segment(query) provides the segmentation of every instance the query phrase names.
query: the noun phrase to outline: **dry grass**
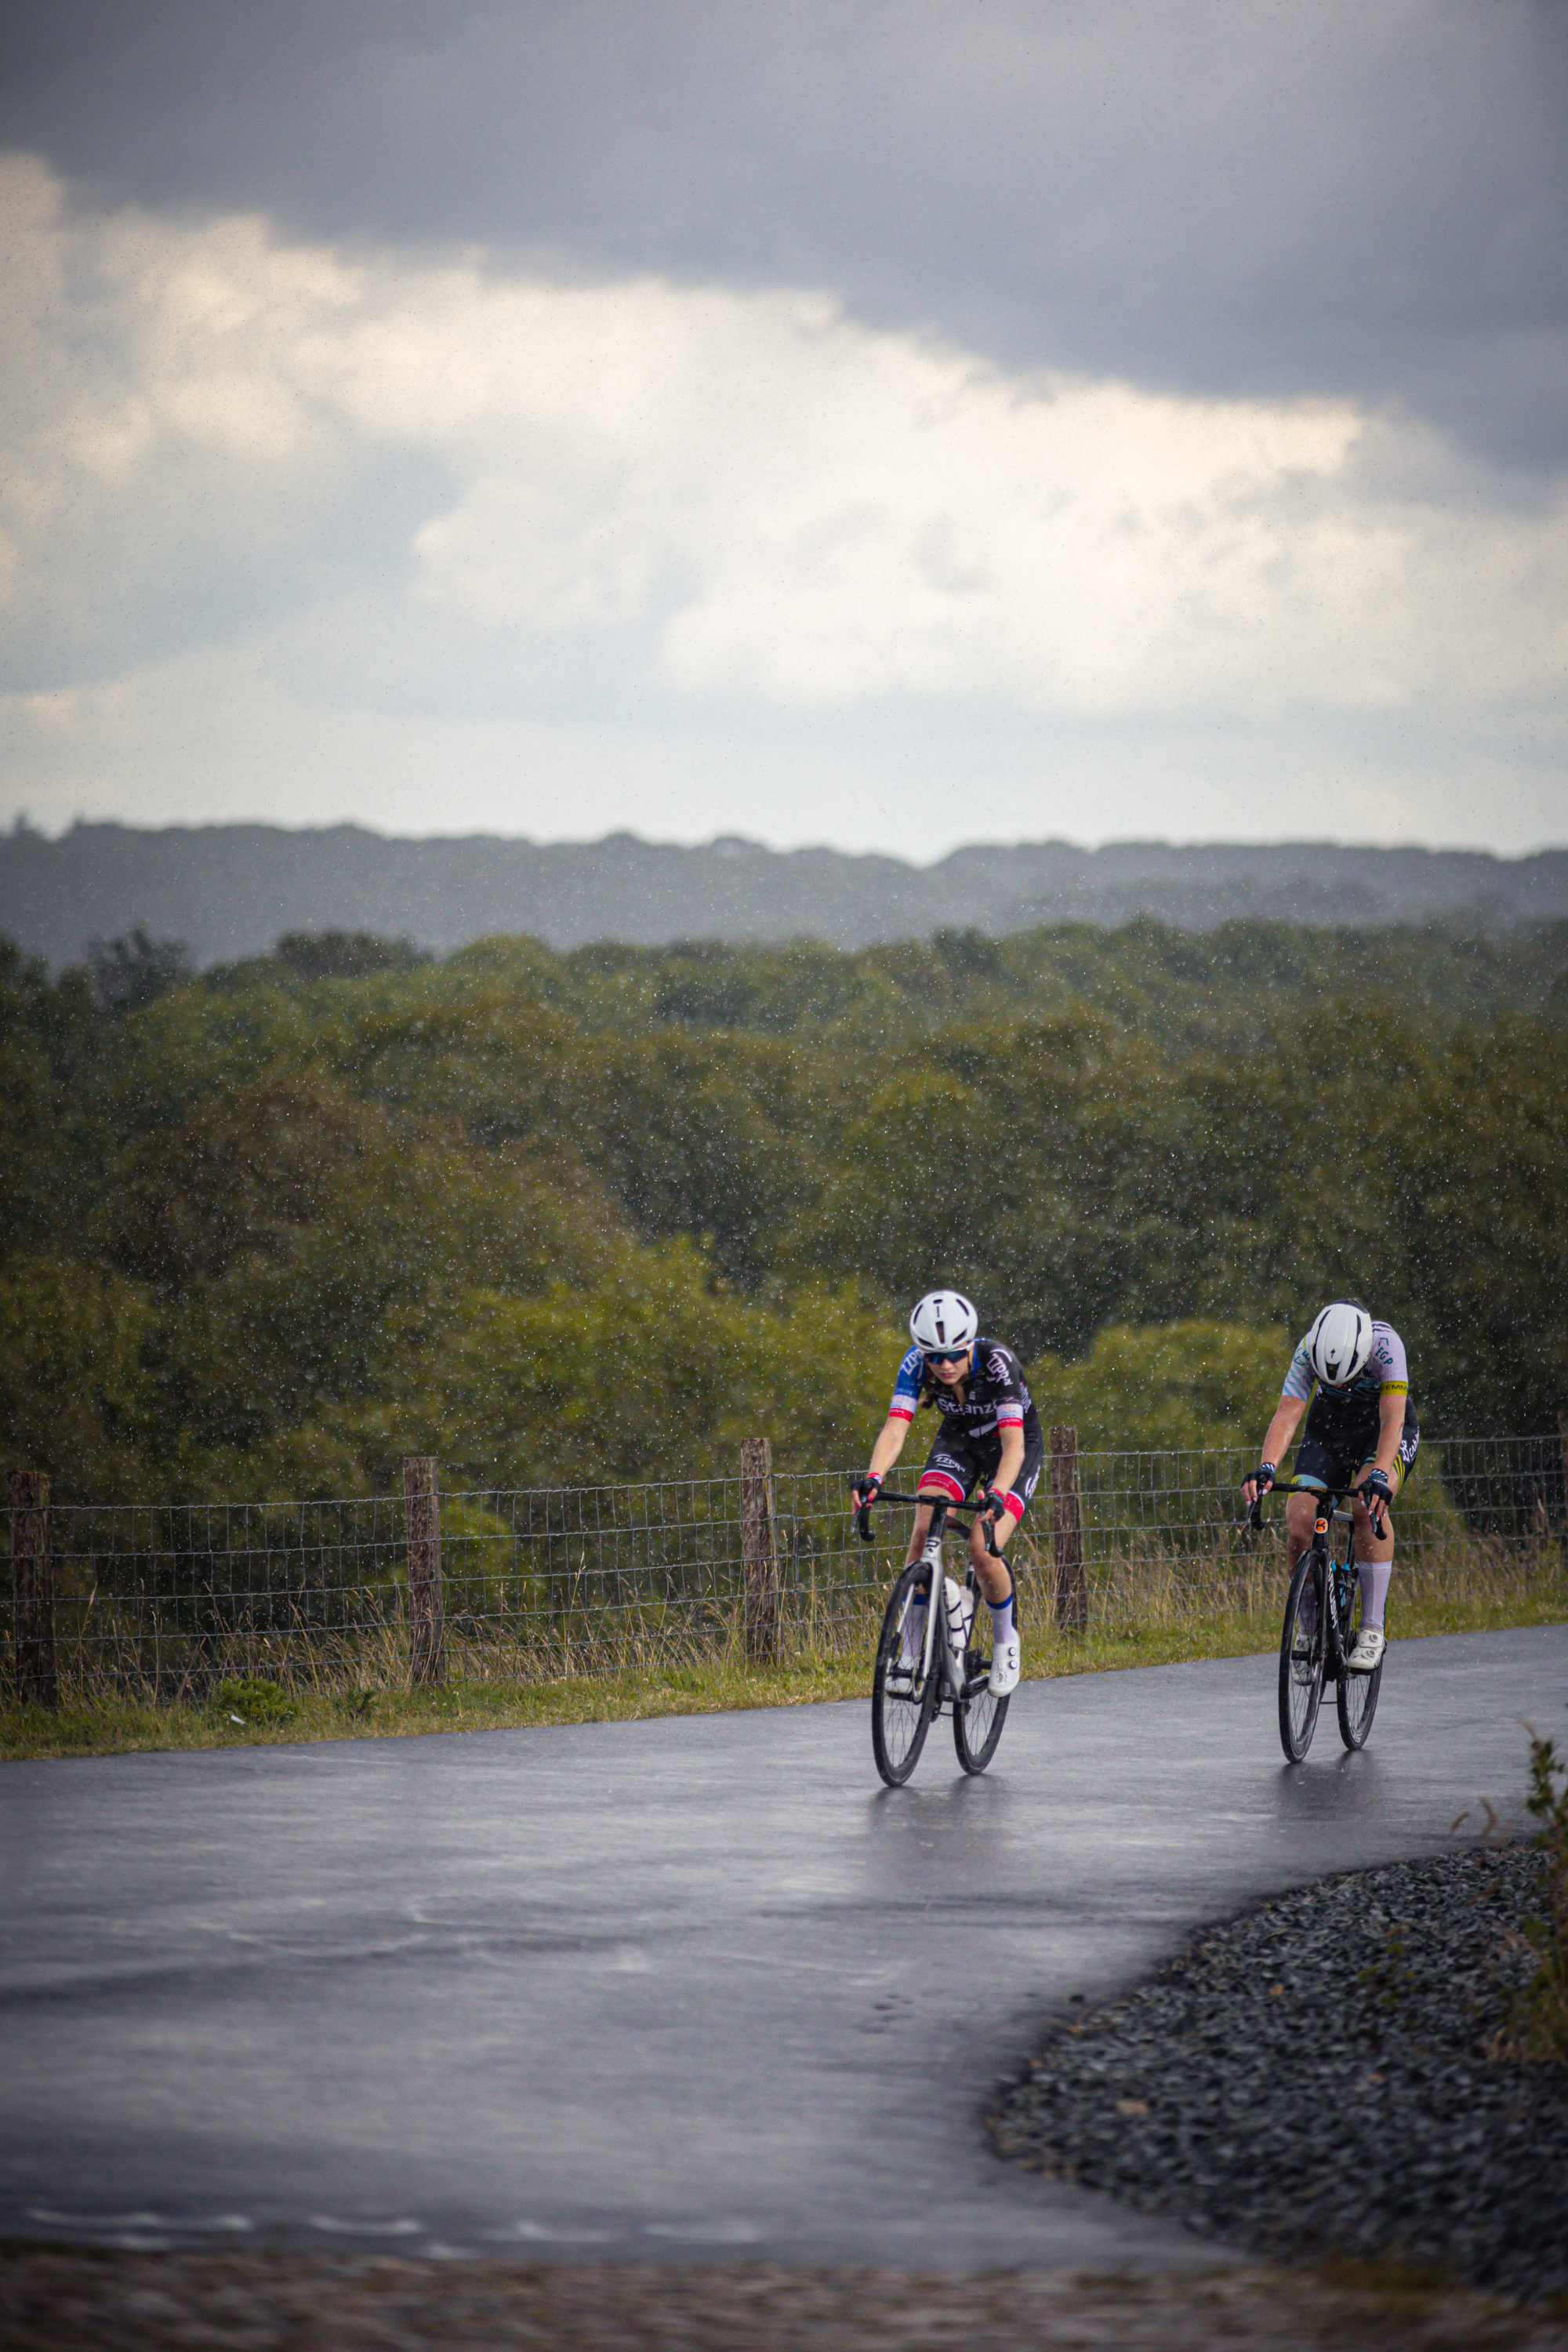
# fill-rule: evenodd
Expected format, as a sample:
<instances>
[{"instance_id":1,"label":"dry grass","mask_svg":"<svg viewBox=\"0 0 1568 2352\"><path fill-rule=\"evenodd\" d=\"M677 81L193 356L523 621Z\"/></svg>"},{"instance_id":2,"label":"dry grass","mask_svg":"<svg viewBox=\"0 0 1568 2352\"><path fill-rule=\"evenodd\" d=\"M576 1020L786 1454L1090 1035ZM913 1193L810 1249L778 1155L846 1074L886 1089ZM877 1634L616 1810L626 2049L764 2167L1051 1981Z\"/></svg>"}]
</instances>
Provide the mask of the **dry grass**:
<instances>
[{"instance_id":1,"label":"dry grass","mask_svg":"<svg viewBox=\"0 0 1568 2352\"><path fill-rule=\"evenodd\" d=\"M1030 2346L1114 2352L1568 2352L1565 2318L1373 2265L1290 2271L1255 2266L1096 2278L1037 2272L929 2275L892 2271L789 2271L761 2264L522 2268L461 2261L433 2264L291 2254L135 2254L19 2247L0 2253L0 2346L15 2352L1018 2352Z\"/></svg>"},{"instance_id":2,"label":"dry grass","mask_svg":"<svg viewBox=\"0 0 1568 2352\"><path fill-rule=\"evenodd\" d=\"M1540 1826L1534 1842L1543 1859L1542 1914L1524 1922L1524 1934L1534 1951L1535 1972L1516 2001L1503 2041L1512 2055L1554 2066L1568 2066L1568 1765L1552 1739L1531 1733L1531 1790L1526 1806Z\"/></svg>"},{"instance_id":3,"label":"dry grass","mask_svg":"<svg viewBox=\"0 0 1568 2352\"><path fill-rule=\"evenodd\" d=\"M882 1599L877 1591L826 1625L786 1627L783 1664L749 1663L737 1621L710 1626L704 1635L626 1616L598 1629L584 1621L571 1640L547 1650L449 1637L445 1686L410 1690L403 1629L387 1625L300 1649L263 1637L209 1645L170 1689L156 1690L100 1676L68 1681L58 1711L0 1703L0 1759L377 1737L683 1715L863 1697ZM1152 1555L1090 1571L1089 1627L1080 1634L1056 1629L1042 1571L1020 1561L1027 1674L1038 1677L1268 1652L1276 1645L1284 1578L1278 1552L1246 1563ZM1389 1628L1399 1638L1562 1622L1568 1614L1568 1570L1552 1544L1521 1558L1473 1555L1469 1564L1396 1570Z\"/></svg>"}]
</instances>

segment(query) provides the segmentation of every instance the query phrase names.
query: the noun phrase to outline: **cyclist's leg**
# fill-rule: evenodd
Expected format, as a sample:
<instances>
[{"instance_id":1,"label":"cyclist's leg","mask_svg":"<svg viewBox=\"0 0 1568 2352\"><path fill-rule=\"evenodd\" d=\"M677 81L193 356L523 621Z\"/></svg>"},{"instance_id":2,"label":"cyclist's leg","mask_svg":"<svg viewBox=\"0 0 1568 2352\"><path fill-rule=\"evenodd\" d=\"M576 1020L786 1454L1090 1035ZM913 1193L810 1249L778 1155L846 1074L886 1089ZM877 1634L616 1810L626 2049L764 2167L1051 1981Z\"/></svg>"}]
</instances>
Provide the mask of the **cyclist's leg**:
<instances>
[{"instance_id":1,"label":"cyclist's leg","mask_svg":"<svg viewBox=\"0 0 1568 2352\"><path fill-rule=\"evenodd\" d=\"M967 1449L939 1433L917 1483L917 1494L932 1498L918 1505L905 1565L911 1565L921 1557L929 1537L935 1501L939 1498L951 1502L963 1502L973 1481L973 1473L966 1459ZM923 1653L926 1631L926 1605L922 1600L910 1607L905 1622L904 1655L907 1664Z\"/></svg>"},{"instance_id":2,"label":"cyclist's leg","mask_svg":"<svg viewBox=\"0 0 1568 2352\"><path fill-rule=\"evenodd\" d=\"M1292 1575L1300 1558L1310 1543L1315 1525L1317 1504L1312 1494L1294 1494L1286 1500L1287 1575Z\"/></svg>"},{"instance_id":3,"label":"cyclist's leg","mask_svg":"<svg viewBox=\"0 0 1568 2352\"><path fill-rule=\"evenodd\" d=\"M912 1530L907 1553L905 1566L911 1565L921 1556L929 1536L932 1507L930 1504L917 1506Z\"/></svg>"},{"instance_id":4,"label":"cyclist's leg","mask_svg":"<svg viewBox=\"0 0 1568 2352\"><path fill-rule=\"evenodd\" d=\"M1366 1505L1358 1498L1353 1502L1355 1552L1362 1591L1362 1622L1364 1629L1383 1630L1395 1544L1394 1528L1392 1508L1384 1514L1384 1535L1381 1540L1373 1534L1373 1516ZM1407 1405L1405 1427L1391 1480L1397 1497L1414 1462L1419 1441L1418 1424ZM1353 1483L1359 1486L1374 1465L1374 1455L1369 1452L1357 1466Z\"/></svg>"},{"instance_id":5,"label":"cyclist's leg","mask_svg":"<svg viewBox=\"0 0 1568 2352\"><path fill-rule=\"evenodd\" d=\"M1313 1489L1342 1491L1350 1482L1350 1464L1330 1437L1314 1429L1315 1401L1296 1455L1295 1478ZM1289 1496L1286 1514L1288 1578L1293 1576L1300 1559L1311 1544L1319 1506L1315 1492ZM1300 1615L1303 1630L1310 1632L1315 1622L1315 1599L1310 1585L1302 1598Z\"/></svg>"},{"instance_id":6,"label":"cyclist's leg","mask_svg":"<svg viewBox=\"0 0 1568 2352\"><path fill-rule=\"evenodd\" d=\"M987 1549L984 1524L977 1519L971 1524L969 1538L970 1557L981 1589L991 1605L994 1616L1012 1601L1015 1587L1010 1570ZM1004 1549L1022 1519L1035 1491L1044 1462L1043 1442L1026 1446L1025 1457L1011 1494L1009 1507L1003 1513L994 1528L994 1542L999 1549ZM1000 1462L1000 1444L997 1441L979 1463L979 1475L989 1484Z\"/></svg>"},{"instance_id":7,"label":"cyclist's leg","mask_svg":"<svg viewBox=\"0 0 1568 2352\"><path fill-rule=\"evenodd\" d=\"M918 1481L917 1495L931 1498L917 1510L917 1536L929 1529L932 1504L938 1497L955 1505L964 1503L981 1473L971 1445L962 1437L938 1432ZM917 1558L919 1546L912 1546L910 1558Z\"/></svg>"},{"instance_id":8,"label":"cyclist's leg","mask_svg":"<svg viewBox=\"0 0 1568 2352\"><path fill-rule=\"evenodd\" d=\"M1017 1614L1016 1586L1010 1567L987 1548L984 1525L977 1521L971 1523L969 1547L975 1576L985 1596L993 1622L993 1661L988 1687L994 1697L1006 1697L1016 1685L1021 1674L1021 1637ZM1004 1550L1021 1520L1038 1479L1045 1457L1042 1439L1028 1444L1007 1504L994 1525L993 1538L998 1550ZM983 1461L982 1473L987 1482L994 1478L1000 1461L1000 1440Z\"/></svg>"}]
</instances>

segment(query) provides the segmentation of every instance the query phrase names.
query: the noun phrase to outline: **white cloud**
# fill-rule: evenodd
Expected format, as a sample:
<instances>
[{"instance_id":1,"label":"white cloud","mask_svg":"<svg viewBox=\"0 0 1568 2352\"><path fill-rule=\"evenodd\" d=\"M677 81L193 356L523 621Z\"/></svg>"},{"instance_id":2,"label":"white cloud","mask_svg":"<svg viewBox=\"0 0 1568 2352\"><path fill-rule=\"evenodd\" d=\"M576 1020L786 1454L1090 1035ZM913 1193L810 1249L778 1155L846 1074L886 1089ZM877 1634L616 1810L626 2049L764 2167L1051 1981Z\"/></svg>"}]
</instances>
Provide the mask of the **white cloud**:
<instances>
[{"instance_id":1,"label":"white cloud","mask_svg":"<svg viewBox=\"0 0 1568 2352\"><path fill-rule=\"evenodd\" d=\"M0 162L6 337L0 374L10 445L0 507L0 592L13 616L12 771L25 797L31 745L70 738L73 690L89 690L95 759L141 772L153 740L147 680L177 698L219 646L229 700L199 715L206 759L220 762L226 707L234 772L258 773L242 724L292 739L336 705L331 735L350 772L371 773L402 720L343 651L374 609L388 679L409 669L435 621L466 654L448 718L472 746L517 723L590 761L629 709L652 773L711 718L756 761L771 730L854 724L870 805L909 768L907 747L874 735L879 715L923 710L951 737L974 730L962 766L984 774L986 736L1055 727L1177 730L1186 775L1225 767L1258 730L1324 730L1447 710L1456 737L1495 730L1516 705L1559 733L1568 656L1568 499L1508 495L1431 437L1349 404L1182 399L1123 383L1010 377L958 349L865 327L816 292L679 288L653 278L585 287L500 272L479 259L413 262L282 241L262 219L68 215L43 166L23 156ZM540 661L574 709L518 716ZM1141 830L1184 830L1156 800ZM288 721L289 669L313 682Z\"/></svg>"}]
</instances>

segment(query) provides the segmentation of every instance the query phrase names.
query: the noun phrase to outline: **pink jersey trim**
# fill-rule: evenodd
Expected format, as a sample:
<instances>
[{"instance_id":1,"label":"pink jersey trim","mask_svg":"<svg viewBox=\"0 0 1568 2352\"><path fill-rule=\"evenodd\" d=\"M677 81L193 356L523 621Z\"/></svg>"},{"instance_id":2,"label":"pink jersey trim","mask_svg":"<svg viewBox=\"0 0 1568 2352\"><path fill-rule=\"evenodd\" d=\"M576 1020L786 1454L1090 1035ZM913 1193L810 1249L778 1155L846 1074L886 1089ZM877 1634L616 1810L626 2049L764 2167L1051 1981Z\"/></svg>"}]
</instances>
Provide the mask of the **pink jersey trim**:
<instances>
[{"instance_id":1,"label":"pink jersey trim","mask_svg":"<svg viewBox=\"0 0 1568 2352\"><path fill-rule=\"evenodd\" d=\"M942 1472L929 1471L922 1475L919 1491L923 1494L934 1488L952 1501L961 1504L965 1500L965 1489L956 1481Z\"/></svg>"},{"instance_id":2,"label":"pink jersey trim","mask_svg":"<svg viewBox=\"0 0 1568 2352\"><path fill-rule=\"evenodd\" d=\"M1003 1497L1004 1507L1016 1522L1020 1521L1026 1507L1024 1500L1015 1493L1010 1492Z\"/></svg>"},{"instance_id":3,"label":"pink jersey trim","mask_svg":"<svg viewBox=\"0 0 1568 2352\"><path fill-rule=\"evenodd\" d=\"M896 1418L912 1422L914 1415L913 1409L895 1402L889 1407L889 1419Z\"/></svg>"}]
</instances>

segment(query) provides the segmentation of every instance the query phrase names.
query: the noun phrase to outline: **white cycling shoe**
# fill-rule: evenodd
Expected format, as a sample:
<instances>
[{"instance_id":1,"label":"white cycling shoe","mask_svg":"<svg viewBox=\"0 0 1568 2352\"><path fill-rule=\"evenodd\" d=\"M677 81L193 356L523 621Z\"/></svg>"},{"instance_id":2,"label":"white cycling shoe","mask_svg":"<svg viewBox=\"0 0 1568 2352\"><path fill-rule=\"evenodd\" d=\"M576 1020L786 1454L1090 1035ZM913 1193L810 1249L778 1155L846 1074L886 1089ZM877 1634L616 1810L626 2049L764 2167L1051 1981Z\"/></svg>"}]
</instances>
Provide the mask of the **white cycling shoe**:
<instances>
[{"instance_id":1,"label":"white cycling shoe","mask_svg":"<svg viewBox=\"0 0 1568 2352\"><path fill-rule=\"evenodd\" d=\"M1358 1635L1346 1663L1352 1672L1371 1674L1382 1662L1386 1645L1384 1633L1381 1628L1363 1627Z\"/></svg>"},{"instance_id":2,"label":"white cycling shoe","mask_svg":"<svg viewBox=\"0 0 1568 2352\"><path fill-rule=\"evenodd\" d=\"M1021 1675L1021 1643L1018 1634L1015 1633L996 1645L987 1685L988 1692L994 1696L1002 1697L1009 1696L1017 1686Z\"/></svg>"}]
</instances>

